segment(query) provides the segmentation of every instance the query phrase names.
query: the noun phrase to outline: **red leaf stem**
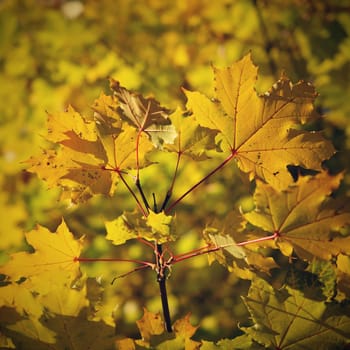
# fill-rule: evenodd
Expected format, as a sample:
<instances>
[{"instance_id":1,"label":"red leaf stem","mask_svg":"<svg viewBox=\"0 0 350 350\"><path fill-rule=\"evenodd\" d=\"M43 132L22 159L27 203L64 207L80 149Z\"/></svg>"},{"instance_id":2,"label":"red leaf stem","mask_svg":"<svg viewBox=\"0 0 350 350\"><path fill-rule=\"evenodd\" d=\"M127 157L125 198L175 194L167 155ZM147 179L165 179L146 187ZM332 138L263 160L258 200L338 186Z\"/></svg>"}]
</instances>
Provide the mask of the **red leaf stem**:
<instances>
[{"instance_id":1,"label":"red leaf stem","mask_svg":"<svg viewBox=\"0 0 350 350\"><path fill-rule=\"evenodd\" d=\"M222 168L230 161L235 157L236 153L232 152L224 161L198 182L177 199L165 210L165 214L169 214L174 207L184 198L190 193L194 190L200 185Z\"/></svg>"}]
</instances>

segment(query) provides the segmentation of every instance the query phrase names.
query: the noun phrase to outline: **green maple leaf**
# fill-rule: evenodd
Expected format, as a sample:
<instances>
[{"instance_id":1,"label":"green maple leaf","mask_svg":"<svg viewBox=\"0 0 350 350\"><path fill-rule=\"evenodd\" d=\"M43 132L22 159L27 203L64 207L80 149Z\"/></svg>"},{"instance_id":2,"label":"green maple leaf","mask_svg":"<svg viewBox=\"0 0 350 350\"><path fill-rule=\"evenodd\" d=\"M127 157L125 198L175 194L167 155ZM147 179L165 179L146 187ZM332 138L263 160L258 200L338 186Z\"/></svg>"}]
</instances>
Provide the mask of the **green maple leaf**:
<instances>
[{"instance_id":1,"label":"green maple leaf","mask_svg":"<svg viewBox=\"0 0 350 350\"><path fill-rule=\"evenodd\" d=\"M284 291L275 291L266 281L259 279L255 279L252 284L247 297L242 297L252 317L254 324L252 327L242 327L243 331L250 335L252 339L268 348L282 350L286 349L297 350L318 349L322 350L335 349L342 349L345 343L350 340L349 336L350 326L350 318L334 311L332 316L331 307L325 303L305 298L301 292L287 287Z\"/></svg>"},{"instance_id":2,"label":"green maple leaf","mask_svg":"<svg viewBox=\"0 0 350 350\"><path fill-rule=\"evenodd\" d=\"M297 165L311 169L320 170L322 161L333 155L334 149L330 142L326 141L319 133L297 130L301 124L316 118L313 104L316 94L313 87L304 81L293 85L285 75L276 83L270 91L260 96L255 92L255 84L257 77L257 68L252 62L249 54L225 70L214 69L216 96L216 100L211 100L198 92L186 91L187 101L187 107L201 126L218 131L217 142L223 151L230 157L236 159L239 167L243 171L249 173L251 178L260 178L279 189L286 188L292 179L287 169L287 165Z\"/></svg>"},{"instance_id":3,"label":"green maple leaf","mask_svg":"<svg viewBox=\"0 0 350 350\"><path fill-rule=\"evenodd\" d=\"M256 207L254 211L244 214L245 218L252 224L270 233L277 233L276 243L284 255L290 256L294 250L300 257L311 260L315 256L324 260L328 260L341 253L347 254L350 250L350 236L344 236L338 233L341 228L350 224L350 213L329 198L330 194L338 187L343 175L332 176L323 172L314 177L301 177L296 184L284 191L278 191L267 184L257 181L257 186L254 197Z\"/></svg>"}]
</instances>

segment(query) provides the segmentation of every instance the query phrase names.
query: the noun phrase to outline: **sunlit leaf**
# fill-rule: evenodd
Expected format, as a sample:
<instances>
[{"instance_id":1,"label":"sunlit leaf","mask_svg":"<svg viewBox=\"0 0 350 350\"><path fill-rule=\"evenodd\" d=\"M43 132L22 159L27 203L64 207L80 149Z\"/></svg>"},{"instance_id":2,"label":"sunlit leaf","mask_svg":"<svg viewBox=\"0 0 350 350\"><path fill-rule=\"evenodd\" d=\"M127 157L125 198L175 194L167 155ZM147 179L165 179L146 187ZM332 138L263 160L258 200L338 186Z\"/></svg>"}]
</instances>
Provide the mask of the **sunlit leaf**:
<instances>
[{"instance_id":1,"label":"sunlit leaf","mask_svg":"<svg viewBox=\"0 0 350 350\"><path fill-rule=\"evenodd\" d=\"M170 215L166 215L164 212L156 213L151 210L147 217L146 224L151 230L150 238L156 239L155 240L160 243L163 243L167 241L174 240L176 231L175 232L175 228L174 217Z\"/></svg>"},{"instance_id":2,"label":"sunlit leaf","mask_svg":"<svg viewBox=\"0 0 350 350\"><path fill-rule=\"evenodd\" d=\"M29 315L32 317L39 317L43 311L43 307L38 300L36 300L33 294L29 289L25 288L21 285L16 283L12 283L5 286L0 287L0 307L11 307L15 308L19 315Z\"/></svg>"},{"instance_id":3,"label":"sunlit leaf","mask_svg":"<svg viewBox=\"0 0 350 350\"><path fill-rule=\"evenodd\" d=\"M117 218L111 221L105 221L105 225L107 232L106 239L111 240L113 244L117 245L125 243L129 239L137 238L138 235L137 232L130 222L130 217L133 216L139 217L139 212L133 213L125 213Z\"/></svg>"},{"instance_id":4,"label":"sunlit leaf","mask_svg":"<svg viewBox=\"0 0 350 350\"><path fill-rule=\"evenodd\" d=\"M59 271L54 274L50 272L43 273L31 279L32 290L39 294L38 299L41 305L47 310L55 314L70 316L78 316L81 311L90 304L87 298L87 292L85 282L77 280L72 282L68 271ZM79 283L83 284L80 287Z\"/></svg>"},{"instance_id":5,"label":"sunlit leaf","mask_svg":"<svg viewBox=\"0 0 350 350\"><path fill-rule=\"evenodd\" d=\"M99 130L102 134L117 134L121 131L122 125L122 120L120 116L117 112L119 105L117 100L112 96L106 95L102 92L98 99L95 100L92 107L95 111L94 118L96 123Z\"/></svg>"},{"instance_id":6,"label":"sunlit leaf","mask_svg":"<svg viewBox=\"0 0 350 350\"><path fill-rule=\"evenodd\" d=\"M240 246L240 242L236 241L244 227L242 218L237 212L231 212L225 219L223 222L215 221L203 231L204 239L208 242L210 249L215 249L213 253L209 255L209 262L216 260L239 276L244 279L251 279L254 275L251 270L253 267L268 274L270 270L277 266L272 257L265 257L257 251L255 251L248 249L244 246Z\"/></svg>"},{"instance_id":7,"label":"sunlit leaf","mask_svg":"<svg viewBox=\"0 0 350 350\"><path fill-rule=\"evenodd\" d=\"M165 331L164 324L159 313L152 313L145 309L144 310L144 315L137 323L142 339L138 339L134 340L130 338L124 338L117 341L117 348L120 350L145 349L152 349L165 350L169 349L176 350L180 350L184 349L189 350L199 350L201 347L201 342L194 341L191 337L195 334L197 327L192 326L189 320L190 314L176 321L173 326L173 332L169 333Z\"/></svg>"},{"instance_id":8,"label":"sunlit leaf","mask_svg":"<svg viewBox=\"0 0 350 350\"><path fill-rule=\"evenodd\" d=\"M61 145L57 150L44 150L41 156L32 157L27 161L30 166L29 171L37 173L39 177L46 181L50 187L59 185L63 190L63 198L70 197L73 202L82 202L96 194L113 195L117 184L123 172L150 164L145 158L145 154L154 148L146 135L139 135L136 129L125 124L122 130L114 127L116 122L119 126L117 117L112 113L105 115L99 114L100 118L95 117L96 121L86 119L70 107L66 112L55 115L49 115L48 122L49 135L48 139ZM136 154L136 141L138 137L138 154ZM98 110L104 109L99 101ZM102 97L102 101L106 102L106 98Z\"/></svg>"},{"instance_id":9,"label":"sunlit leaf","mask_svg":"<svg viewBox=\"0 0 350 350\"><path fill-rule=\"evenodd\" d=\"M152 313L150 312L146 309L144 309L144 313L142 318L136 322L139 329L142 338L142 342L146 344L149 344L152 336L162 334L164 331L164 324L162 319L159 313Z\"/></svg>"},{"instance_id":10,"label":"sunlit leaf","mask_svg":"<svg viewBox=\"0 0 350 350\"><path fill-rule=\"evenodd\" d=\"M291 255L293 249L300 257L312 260L313 255L328 261L333 256L342 253L347 254L350 250L350 237L337 233L343 227L350 224L350 213L335 202L329 199L330 194L338 187L343 175L332 176L323 172L314 177L301 177L298 182L287 190L280 192L268 185L258 181L254 198L256 207L254 211L244 214L245 218L252 224L262 229L266 232L278 234L277 244L285 255Z\"/></svg>"},{"instance_id":11,"label":"sunlit leaf","mask_svg":"<svg viewBox=\"0 0 350 350\"><path fill-rule=\"evenodd\" d=\"M251 178L257 177L264 180L279 189L286 188L292 179L287 169L287 165L297 165L311 169L320 170L322 161L332 156L334 152L333 146L318 133L298 130L300 125L317 117L312 104L316 96L313 86L303 81L293 85L287 77L283 76L268 93L258 96L255 90L255 82L257 78L257 67L253 65L249 54L241 60L226 69L214 69L214 73L216 85L216 100L212 101L200 93L186 91L187 101L187 107L201 126L219 131L217 141L223 151L237 160L238 165L242 171L249 173Z\"/></svg>"},{"instance_id":12,"label":"sunlit leaf","mask_svg":"<svg viewBox=\"0 0 350 350\"><path fill-rule=\"evenodd\" d=\"M139 237L142 238L159 243L163 243L169 241L174 240L176 234L174 221L172 216L163 213L165 212L157 213L150 211L146 219L138 210L131 213L126 212L114 220L106 222L107 235L106 238L113 241L113 244L117 245L122 244L127 240Z\"/></svg>"},{"instance_id":13,"label":"sunlit leaf","mask_svg":"<svg viewBox=\"0 0 350 350\"><path fill-rule=\"evenodd\" d=\"M195 160L203 160L208 158L206 151L210 150L215 148L215 144L214 139L216 132L212 130L210 131L199 126L199 125L193 116L184 117L182 111L178 109L170 116L171 121L177 132L177 136L172 144L165 146L168 150L186 155Z\"/></svg>"},{"instance_id":14,"label":"sunlit leaf","mask_svg":"<svg viewBox=\"0 0 350 350\"><path fill-rule=\"evenodd\" d=\"M22 252L12 254L9 261L0 268L0 273L7 275L14 281L23 277L28 278L34 276L40 275L46 272L51 272L62 269L70 272L73 277L80 275L79 268L79 264L75 261L75 257L79 257L82 247L83 238L75 239L63 220L55 233L50 232L49 230L41 226L37 226L37 228L25 234L26 239L29 245L33 247L34 253Z\"/></svg>"},{"instance_id":15,"label":"sunlit leaf","mask_svg":"<svg viewBox=\"0 0 350 350\"><path fill-rule=\"evenodd\" d=\"M63 143L72 148L80 151L82 150L83 142L86 144L97 141L97 134L94 122L85 118L73 109L70 105L67 110L64 112L56 114L49 114L47 123L48 129L48 134L47 139L53 142L59 142L66 141ZM103 150L99 150L96 148L96 155L98 158L99 152L97 151L103 152Z\"/></svg>"}]
</instances>

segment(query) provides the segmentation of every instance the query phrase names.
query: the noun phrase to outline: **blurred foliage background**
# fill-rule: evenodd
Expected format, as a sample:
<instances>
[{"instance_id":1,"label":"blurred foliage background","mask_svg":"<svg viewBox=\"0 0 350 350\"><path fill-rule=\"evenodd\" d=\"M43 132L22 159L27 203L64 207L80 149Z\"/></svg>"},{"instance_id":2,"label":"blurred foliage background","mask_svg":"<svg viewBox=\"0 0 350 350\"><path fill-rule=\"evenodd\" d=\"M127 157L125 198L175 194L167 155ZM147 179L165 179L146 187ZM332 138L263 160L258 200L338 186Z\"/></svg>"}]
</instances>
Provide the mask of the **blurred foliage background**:
<instances>
[{"instance_id":1,"label":"blurred foliage background","mask_svg":"<svg viewBox=\"0 0 350 350\"><path fill-rule=\"evenodd\" d=\"M264 92L276 81L283 70L295 81L301 79L313 82L319 93L317 104L319 111L325 117L317 128L324 129L326 136L332 140L339 152L327 165L334 172L349 168L350 128L350 6L349 1L281 0L186 0L97 0L75 1L53 0L1 0L0 5L0 188L0 239L1 263L7 260L7 254L25 247L23 232L32 229L37 222L54 230L63 216L76 236L87 235L84 256L103 257L117 256L139 259L152 258L152 249L139 243L129 243L121 247L115 247L105 240L104 220L116 218L123 210L133 210L134 202L121 187L115 198L95 198L84 205L74 206L59 200L59 190L48 189L34 176L26 172L25 160L40 151L44 144L46 113L64 110L70 104L82 113L92 114L91 106L102 90L110 94L108 77L119 80L123 86L154 97L170 109L185 103L181 87L213 95L211 65L224 67L251 51L259 70L258 92ZM209 267L205 256L175 265L169 282L170 306L174 320L191 311L193 323L200 324L199 337L214 340L238 334L237 324L247 321L248 314L239 297L246 294L248 284L216 264ZM105 288L104 297L99 313L110 324L116 323L117 332L131 336L136 335L135 320L141 317L144 305L152 311L161 309L154 273L150 271L133 274L110 285L114 277L133 268L127 264L94 263L83 266L88 275L101 279ZM200 246L200 236L206 222L212 218L222 218L231 209L240 205L247 209L251 204L248 181L232 169L225 169L183 202L177 209L181 239L170 249L182 253ZM159 200L164 196L175 166L175 160L169 159L161 170L150 167L141 176L147 194L154 192ZM178 179L175 197L213 168L208 161L197 165L185 164ZM275 283L282 283L289 268L287 264L285 273L275 278ZM349 191L349 180L347 176L341 190Z\"/></svg>"}]
</instances>

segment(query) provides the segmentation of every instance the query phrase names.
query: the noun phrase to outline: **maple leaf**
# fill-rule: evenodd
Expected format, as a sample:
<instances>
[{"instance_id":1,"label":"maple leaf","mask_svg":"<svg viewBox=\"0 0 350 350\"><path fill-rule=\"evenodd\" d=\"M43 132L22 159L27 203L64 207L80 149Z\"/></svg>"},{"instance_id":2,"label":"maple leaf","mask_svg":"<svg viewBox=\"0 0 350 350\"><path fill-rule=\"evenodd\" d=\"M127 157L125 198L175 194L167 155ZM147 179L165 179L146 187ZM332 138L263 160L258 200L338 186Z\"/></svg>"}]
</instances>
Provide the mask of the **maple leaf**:
<instances>
[{"instance_id":1,"label":"maple leaf","mask_svg":"<svg viewBox=\"0 0 350 350\"><path fill-rule=\"evenodd\" d=\"M45 272L35 277L31 278L31 290L39 294L37 298L41 305L49 312L57 315L74 316L78 316L83 309L89 306L89 301L87 298L87 289L84 278L80 279L75 279L72 284L69 271L63 271L58 271L53 274L52 271Z\"/></svg>"},{"instance_id":2,"label":"maple leaf","mask_svg":"<svg viewBox=\"0 0 350 350\"><path fill-rule=\"evenodd\" d=\"M35 319L26 319L19 321L13 325L8 326L6 334L10 335L13 341L19 348L25 346L25 350L51 350L72 349L83 350L106 349L113 349L114 337L114 328L105 324L104 322L100 321L99 322L87 320L85 315L86 310L84 310L77 316L53 315L43 318L39 320Z\"/></svg>"},{"instance_id":3,"label":"maple leaf","mask_svg":"<svg viewBox=\"0 0 350 350\"><path fill-rule=\"evenodd\" d=\"M147 215L146 224L151 231L149 239L155 240L159 243L163 243L175 239L175 226L174 217L170 215L167 215L163 212L157 213L150 211L148 217ZM143 235L143 237L147 238L147 236Z\"/></svg>"},{"instance_id":4,"label":"maple leaf","mask_svg":"<svg viewBox=\"0 0 350 350\"><path fill-rule=\"evenodd\" d=\"M116 103L102 95L94 102L95 109L102 112L95 116L95 120L90 120L82 116L70 106L66 112L48 116L48 140L59 144L59 148L55 150L44 150L42 156L32 157L27 161L30 166L28 171L37 173L39 177L47 182L49 187L60 186L63 190L63 198L70 197L73 202L82 202L96 194L113 195L117 184L123 172L151 164L145 160L145 154L154 148L146 135L139 135L136 129L126 124L121 128L121 120L117 113L113 112ZM136 138L138 142L138 153L135 152ZM108 103L114 103L110 108ZM107 110L104 115L102 110Z\"/></svg>"},{"instance_id":5,"label":"maple leaf","mask_svg":"<svg viewBox=\"0 0 350 350\"><path fill-rule=\"evenodd\" d=\"M94 117L96 123L98 127L102 132L104 134L117 134L121 131L122 127L122 120L117 112L119 105L118 101L112 96L106 95L102 92L98 99L95 100L92 107L95 112Z\"/></svg>"},{"instance_id":6,"label":"maple leaf","mask_svg":"<svg viewBox=\"0 0 350 350\"><path fill-rule=\"evenodd\" d=\"M113 244L118 245L125 243L129 239L137 238L138 234L132 222L140 220L139 211L131 213L126 212L121 215L117 218L113 220L109 221L105 221L105 225L107 233L106 239L111 240ZM144 227L144 222L143 225Z\"/></svg>"},{"instance_id":7,"label":"maple leaf","mask_svg":"<svg viewBox=\"0 0 350 350\"><path fill-rule=\"evenodd\" d=\"M192 326L189 320L190 316L189 314L183 318L177 320L174 324L174 333L169 333L165 332L164 324L159 313L154 313L150 312L146 309L144 309L144 315L137 323L142 339L138 339L134 340L130 338L121 339L116 341L118 350L143 349L153 349L164 350L168 349L179 350L185 349L192 350L200 349L202 343L192 340L191 338L195 333L198 327Z\"/></svg>"},{"instance_id":8,"label":"maple leaf","mask_svg":"<svg viewBox=\"0 0 350 350\"><path fill-rule=\"evenodd\" d=\"M263 271L268 274L270 269L277 267L277 266L272 257L265 257L258 252L253 251L241 246L237 240L244 227L244 223L240 214L234 211L229 213L223 221L216 220L204 230L203 235L210 248L215 249L214 253L208 255L209 263L215 260L237 274L240 278L247 279L251 279L254 275L251 270L255 266L259 271Z\"/></svg>"},{"instance_id":9,"label":"maple leaf","mask_svg":"<svg viewBox=\"0 0 350 350\"><path fill-rule=\"evenodd\" d=\"M43 306L36 300L32 292L28 289L23 287L22 284L12 283L5 286L0 287L0 307L9 307L15 308L19 315L24 315L33 317L38 317L42 314L43 310Z\"/></svg>"},{"instance_id":10,"label":"maple leaf","mask_svg":"<svg viewBox=\"0 0 350 350\"><path fill-rule=\"evenodd\" d=\"M164 331L164 324L162 319L159 313L153 313L144 308L144 313L142 318L136 322L141 334L142 340L144 344L150 343L151 337L155 335L159 335L163 333Z\"/></svg>"},{"instance_id":11,"label":"maple leaf","mask_svg":"<svg viewBox=\"0 0 350 350\"><path fill-rule=\"evenodd\" d=\"M311 260L315 256L325 260L330 260L332 256L342 253L347 254L350 250L350 236L344 236L336 233L343 227L350 224L350 213L339 206L336 201L330 200L329 196L338 186L343 177L341 173L335 176L328 175L325 171L313 177L300 177L297 182L287 190L279 192L267 184L257 181L257 186L254 197L256 207L254 211L244 214L244 216L251 224L276 235L276 241L283 254L290 256L293 250L301 257Z\"/></svg>"},{"instance_id":12,"label":"maple leaf","mask_svg":"<svg viewBox=\"0 0 350 350\"><path fill-rule=\"evenodd\" d=\"M177 136L172 144L166 145L166 149L179 154L187 156L195 160L201 160L208 159L207 151L216 148L214 136L215 137L216 133L214 130L207 129L200 126L193 116L184 117L181 110L177 109L174 113L169 116L177 132Z\"/></svg>"},{"instance_id":13,"label":"maple leaf","mask_svg":"<svg viewBox=\"0 0 350 350\"><path fill-rule=\"evenodd\" d=\"M56 341L54 332L45 326L37 319L29 318L31 319L24 319L20 320L14 324L8 326L6 330L5 329L6 334L10 335L15 345L24 344L26 349L33 350L50 349L49 346L51 346L51 349L56 349L52 346Z\"/></svg>"},{"instance_id":14,"label":"maple leaf","mask_svg":"<svg viewBox=\"0 0 350 350\"><path fill-rule=\"evenodd\" d=\"M283 290L279 291L274 290L268 283L261 279L254 279L247 296L243 298L255 324L251 327L242 327L241 329L248 334L256 341L266 347L283 350L286 349L300 350L315 349L326 350L335 348L345 344L349 340L350 318L342 313L337 313L334 309L332 317L330 311L331 305L327 306L326 303L305 298L301 292L287 287Z\"/></svg>"},{"instance_id":15,"label":"maple leaf","mask_svg":"<svg viewBox=\"0 0 350 350\"><path fill-rule=\"evenodd\" d=\"M15 253L10 256L10 260L4 265L0 267L0 273L7 275L14 281L16 281L23 277L28 278L48 272L52 273L56 270L65 270L70 272L72 279L80 275L79 264L75 260L80 254L83 242L83 238L78 239L74 239L74 237L63 220L54 234L44 227L38 225L37 228L25 234L26 242L33 247L34 253L23 252Z\"/></svg>"},{"instance_id":16,"label":"maple leaf","mask_svg":"<svg viewBox=\"0 0 350 350\"><path fill-rule=\"evenodd\" d=\"M219 131L217 142L225 153L231 158L235 158L241 170L250 174L250 178L260 178L279 189L285 188L290 184L292 179L287 169L287 165L296 165L310 169L321 170L321 162L334 154L334 149L330 142L326 141L319 133L297 130L301 124L316 118L313 104L316 94L311 84L302 81L293 85L285 75L264 95L258 96L254 88L257 77L257 67L252 63L250 54L227 69L214 69L216 96L216 100L211 100L198 92L185 91L187 98L187 107L201 126Z\"/></svg>"},{"instance_id":17,"label":"maple leaf","mask_svg":"<svg viewBox=\"0 0 350 350\"><path fill-rule=\"evenodd\" d=\"M231 349L240 350L261 350L266 349L266 348L259 344L253 341L251 337L247 334L243 334L243 335L236 337L233 339L222 339L215 344L211 342L206 341L202 341L202 345L200 349L203 350L233 350Z\"/></svg>"},{"instance_id":18,"label":"maple leaf","mask_svg":"<svg viewBox=\"0 0 350 350\"><path fill-rule=\"evenodd\" d=\"M169 110L163 107L153 98L146 98L139 94L131 91L121 86L118 81L112 80L111 83L111 87L118 99L120 107L122 111L121 116L135 127L141 132L145 132L149 135L157 146L161 145L164 141L171 144L176 134L169 118Z\"/></svg>"},{"instance_id":19,"label":"maple leaf","mask_svg":"<svg viewBox=\"0 0 350 350\"><path fill-rule=\"evenodd\" d=\"M173 216L164 214L164 212L156 213L150 210L148 216L144 217L139 211L129 212L125 212L115 220L109 221L106 222L107 235L105 239L112 240L115 245L123 244L127 240L139 237L141 237L150 241L155 241L159 244L174 240L176 234L174 220Z\"/></svg>"},{"instance_id":20,"label":"maple leaf","mask_svg":"<svg viewBox=\"0 0 350 350\"><path fill-rule=\"evenodd\" d=\"M0 289L0 297L4 296L4 306L13 307L24 317L8 324L4 330L5 334L10 336L16 345L23 344L26 349L60 349L73 347L77 349L94 349L96 345L105 348L109 348L113 342L114 328L102 322L91 322L87 320L89 303L86 283L84 278L72 280L70 271L58 269L51 271L46 271L31 277L20 284L14 283ZM81 331L93 334L89 338L88 334L81 340ZM100 330L96 337L96 329Z\"/></svg>"}]
</instances>

